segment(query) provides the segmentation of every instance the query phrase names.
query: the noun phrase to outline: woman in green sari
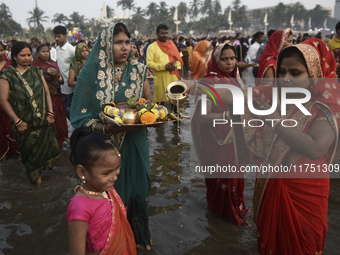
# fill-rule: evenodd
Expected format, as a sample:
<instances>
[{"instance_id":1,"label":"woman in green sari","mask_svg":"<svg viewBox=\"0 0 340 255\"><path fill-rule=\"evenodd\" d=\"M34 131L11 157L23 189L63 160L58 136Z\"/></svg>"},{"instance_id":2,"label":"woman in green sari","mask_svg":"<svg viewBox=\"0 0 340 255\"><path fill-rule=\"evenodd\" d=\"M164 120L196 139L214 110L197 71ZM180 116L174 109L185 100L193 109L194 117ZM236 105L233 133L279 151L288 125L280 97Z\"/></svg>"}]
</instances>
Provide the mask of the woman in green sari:
<instances>
[{"instance_id":1,"label":"woman in green sari","mask_svg":"<svg viewBox=\"0 0 340 255\"><path fill-rule=\"evenodd\" d=\"M127 209L127 217L132 227L137 245L150 249L151 243L148 221L148 195L150 184L149 150L146 138L146 128L126 127L118 127L112 124L106 125L101 114L102 110L101 105L111 102L117 103L126 102L130 97L137 101L143 97L148 100L152 100L152 96L148 82L146 78L146 66L133 59L131 52L130 35L125 25L121 23L117 23L104 28L101 32L83 67L82 71L78 77L71 108L71 122L73 127L78 128L82 126L90 126L92 130L99 131L109 134L119 146L122 154L121 167L121 172L119 177L115 184L115 188L122 199Z\"/></svg>"},{"instance_id":2,"label":"woman in green sari","mask_svg":"<svg viewBox=\"0 0 340 255\"><path fill-rule=\"evenodd\" d=\"M76 86L77 78L79 75L88 56L90 51L88 47L85 43L78 43L76 46L75 55L70 65L69 74L68 85L72 87Z\"/></svg>"},{"instance_id":3,"label":"woman in green sari","mask_svg":"<svg viewBox=\"0 0 340 255\"><path fill-rule=\"evenodd\" d=\"M43 169L51 168L59 156L60 152L57 141L55 129L53 125L54 121L54 116L52 102L48 87L42 73L41 69L35 66L30 66L32 58L31 49L28 43L22 42L17 42L12 49L12 66L8 67L0 73L0 102L11 121L11 127L21 155L21 160L25 167L29 175L31 181L40 184L41 180L41 173Z\"/></svg>"}]
</instances>

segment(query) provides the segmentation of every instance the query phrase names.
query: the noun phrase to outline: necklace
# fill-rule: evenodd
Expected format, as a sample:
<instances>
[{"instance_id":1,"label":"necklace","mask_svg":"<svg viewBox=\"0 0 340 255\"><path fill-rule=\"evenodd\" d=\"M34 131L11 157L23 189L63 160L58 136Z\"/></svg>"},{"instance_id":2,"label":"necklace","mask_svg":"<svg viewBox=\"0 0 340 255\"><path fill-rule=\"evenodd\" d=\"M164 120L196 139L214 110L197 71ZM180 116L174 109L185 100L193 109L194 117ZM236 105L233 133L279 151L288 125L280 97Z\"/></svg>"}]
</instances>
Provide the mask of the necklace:
<instances>
[{"instance_id":1,"label":"necklace","mask_svg":"<svg viewBox=\"0 0 340 255\"><path fill-rule=\"evenodd\" d=\"M97 192L91 191L84 189L80 184L80 190L86 194L89 195L98 196L102 196L104 198L109 200L107 193L105 191L101 192Z\"/></svg>"},{"instance_id":2,"label":"necklace","mask_svg":"<svg viewBox=\"0 0 340 255\"><path fill-rule=\"evenodd\" d=\"M119 83L120 82L124 71L127 65L126 62L121 66L119 67L115 67L115 78L117 79L117 83Z\"/></svg>"}]
</instances>

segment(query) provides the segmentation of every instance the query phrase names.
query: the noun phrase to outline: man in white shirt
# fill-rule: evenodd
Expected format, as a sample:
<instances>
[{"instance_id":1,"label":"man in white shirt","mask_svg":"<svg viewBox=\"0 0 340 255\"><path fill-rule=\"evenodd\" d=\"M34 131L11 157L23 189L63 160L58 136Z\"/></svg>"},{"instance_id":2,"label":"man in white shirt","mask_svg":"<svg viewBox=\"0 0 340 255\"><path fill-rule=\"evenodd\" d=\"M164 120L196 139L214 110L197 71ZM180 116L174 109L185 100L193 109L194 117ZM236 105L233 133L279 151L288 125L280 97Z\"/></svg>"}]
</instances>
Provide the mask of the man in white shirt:
<instances>
[{"instance_id":1,"label":"man in white shirt","mask_svg":"<svg viewBox=\"0 0 340 255\"><path fill-rule=\"evenodd\" d=\"M66 27L58 25L53 30L53 31L56 42L58 46L56 50L57 54L57 63L64 80L64 84L61 87L61 91L64 109L67 118L70 119L70 111L71 105L74 89L75 88L68 85L69 71L70 65L75 54L75 48L71 44L67 42L67 32Z\"/></svg>"},{"instance_id":2,"label":"man in white shirt","mask_svg":"<svg viewBox=\"0 0 340 255\"><path fill-rule=\"evenodd\" d=\"M51 43L50 56L53 61L57 61L57 54L55 46L55 43Z\"/></svg>"},{"instance_id":3,"label":"man in white shirt","mask_svg":"<svg viewBox=\"0 0 340 255\"><path fill-rule=\"evenodd\" d=\"M251 61L251 63L255 63L256 59L256 55L258 50L263 43L265 39L264 33L259 31L254 34L254 36L255 42L249 47L248 54Z\"/></svg>"}]
</instances>

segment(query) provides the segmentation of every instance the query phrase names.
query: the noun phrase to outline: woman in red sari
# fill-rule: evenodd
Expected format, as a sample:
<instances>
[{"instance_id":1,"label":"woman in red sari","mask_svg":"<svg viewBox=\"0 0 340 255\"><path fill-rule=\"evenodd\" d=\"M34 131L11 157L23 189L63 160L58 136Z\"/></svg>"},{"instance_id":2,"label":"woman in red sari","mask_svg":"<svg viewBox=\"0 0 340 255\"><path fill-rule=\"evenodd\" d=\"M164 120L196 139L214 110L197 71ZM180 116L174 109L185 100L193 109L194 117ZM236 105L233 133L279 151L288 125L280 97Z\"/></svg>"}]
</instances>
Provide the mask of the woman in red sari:
<instances>
[{"instance_id":1,"label":"woman in red sari","mask_svg":"<svg viewBox=\"0 0 340 255\"><path fill-rule=\"evenodd\" d=\"M257 77L256 81L256 85L275 85L274 78L275 80L276 66L276 62L280 51L285 48L289 46L293 45L293 39L292 32L289 28L285 30L278 30L273 33L270 37L266 46L258 61L259 61L259 68Z\"/></svg>"},{"instance_id":2,"label":"woman in red sari","mask_svg":"<svg viewBox=\"0 0 340 255\"><path fill-rule=\"evenodd\" d=\"M55 125L58 142L59 148L68 136L68 130L67 126L66 117L63 106L60 89L60 85L64 83L63 77L61 75L57 63L50 59L50 54L48 46L46 44L42 44L37 47L37 58L31 65L39 67L43 72L44 77L49 87L50 92L52 100L54 115L55 113L55 121L54 125Z\"/></svg>"},{"instance_id":3,"label":"woman in red sari","mask_svg":"<svg viewBox=\"0 0 340 255\"><path fill-rule=\"evenodd\" d=\"M0 160L5 160L7 155L11 155L16 153L20 155L19 150L16 143L11 130L10 121L2 106L0 105ZM0 71L5 69L8 66L12 65L12 63L5 52L3 44L0 41Z\"/></svg>"},{"instance_id":4,"label":"woman in red sari","mask_svg":"<svg viewBox=\"0 0 340 255\"><path fill-rule=\"evenodd\" d=\"M209 100L207 104L207 115L201 115L201 101L198 100L196 111L192 123L192 131L195 148L202 165L206 167L218 165L223 166L236 165L234 149L231 137L229 125L216 125L216 128L212 126L213 119L225 119L228 115L229 106L218 103L215 105ZM207 190L207 201L209 210L216 216L226 219L237 225L247 225L248 223L243 219L247 211L244 201L244 181L243 176L238 173L232 173L212 174L206 173L205 179ZM239 75L239 71L237 66L236 51L235 47L227 44L221 44L214 49L211 59L208 64L208 74L204 77L203 82L207 84L211 83L230 84L240 87L244 87Z\"/></svg>"},{"instance_id":5,"label":"woman in red sari","mask_svg":"<svg viewBox=\"0 0 340 255\"><path fill-rule=\"evenodd\" d=\"M233 127L236 152L238 163L248 163L256 157L263 158L262 166L281 167L286 167L286 171L270 172L259 174L254 193L254 220L257 225L258 247L259 254L323 254L327 230L327 216L329 189L329 180L328 165L339 158L339 150L338 145L339 139L340 86L335 75L336 62L331 50L320 40L313 37L297 45L288 47L280 52L277 63L278 91L283 87L297 87L307 89L311 92L311 99L303 105L312 115L306 115L294 105L288 105L286 115L281 115L279 108L271 114L263 116L267 119L276 119L273 126L270 121L257 128L240 125ZM265 110L271 108L273 87L258 86L253 89L253 97L258 109ZM226 89L216 89L224 103L232 106L233 100L231 93ZM245 121L262 118L251 113L245 106L245 115L233 116L236 121ZM292 99L301 98L301 93L289 93L288 97ZM297 125L293 126L287 119L293 119Z\"/></svg>"}]
</instances>

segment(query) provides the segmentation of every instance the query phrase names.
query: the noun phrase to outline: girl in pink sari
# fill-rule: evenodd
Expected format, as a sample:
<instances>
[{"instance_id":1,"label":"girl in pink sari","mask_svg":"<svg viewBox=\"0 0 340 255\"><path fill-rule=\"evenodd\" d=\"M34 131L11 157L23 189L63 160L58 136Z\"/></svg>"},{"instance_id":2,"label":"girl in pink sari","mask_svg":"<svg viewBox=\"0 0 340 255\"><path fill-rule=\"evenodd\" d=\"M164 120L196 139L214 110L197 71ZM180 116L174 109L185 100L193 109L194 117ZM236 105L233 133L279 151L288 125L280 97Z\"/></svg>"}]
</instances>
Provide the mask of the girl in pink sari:
<instances>
[{"instance_id":1,"label":"girl in pink sari","mask_svg":"<svg viewBox=\"0 0 340 255\"><path fill-rule=\"evenodd\" d=\"M70 158L82 183L75 188L76 193L69 205L67 212L67 217L70 241L70 254L88 254L113 255L117 254L128 255L136 255L136 246L132 230L126 216L126 210L122 201L113 186L120 172L120 162L121 156L112 139L102 133L96 132L92 132L90 128L84 127L75 130L71 137L71 154Z\"/></svg>"},{"instance_id":2,"label":"girl in pink sari","mask_svg":"<svg viewBox=\"0 0 340 255\"><path fill-rule=\"evenodd\" d=\"M218 103L214 106L212 101L208 101L207 106L207 115L202 115L200 110L202 101L198 100L196 111L192 123L192 131L195 148L202 165L207 167L218 164L220 166L236 165L234 147L231 137L230 128L228 125L217 125L213 128L212 119L221 119L226 118L229 114L229 106ZM236 173L227 173L222 175L212 174L206 174L205 179L207 190L207 201L209 210L216 216L226 219L237 225L247 225L247 222L243 219L247 211L244 201L244 182L243 175ZM244 87L239 75L239 71L237 66L236 51L234 47L227 44L223 44L216 47L208 64L208 74L203 78L203 83L210 84L214 84L218 83L223 84L232 84L239 87Z\"/></svg>"}]
</instances>

